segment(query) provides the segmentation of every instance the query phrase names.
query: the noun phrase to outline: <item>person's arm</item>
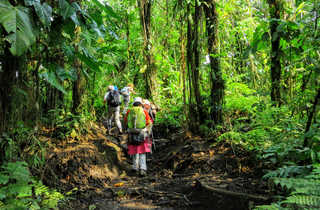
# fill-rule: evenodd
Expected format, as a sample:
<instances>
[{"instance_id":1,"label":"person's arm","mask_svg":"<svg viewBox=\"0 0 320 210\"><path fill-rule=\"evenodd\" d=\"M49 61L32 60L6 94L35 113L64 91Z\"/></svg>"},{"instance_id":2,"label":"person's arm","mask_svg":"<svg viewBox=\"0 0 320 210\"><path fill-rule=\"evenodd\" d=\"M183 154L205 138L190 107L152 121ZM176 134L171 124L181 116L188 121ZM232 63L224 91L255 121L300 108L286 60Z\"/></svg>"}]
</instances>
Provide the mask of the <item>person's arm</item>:
<instances>
[{"instance_id":1,"label":"person's arm","mask_svg":"<svg viewBox=\"0 0 320 210\"><path fill-rule=\"evenodd\" d=\"M106 104L108 95L108 93L107 91L105 95L104 93L103 102L105 104Z\"/></svg>"},{"instance_id":2,"label":"person's arm","mask_svg":"<svg viewBox=\"0 0 320 210\"><path fill-rule=\"evenodd\" d=\"M127 112L124 117L124 130L127 130L128 128L128 115L130 111L131 110L127 110Z\"/></svg>"},{"instance_id":3,"label":"person's arm","mask_svg":"<svg viewBox=\"0 0 320 210\"><path fill-rule=\"evenodd\" d=\"M104 104L106 104L107 98L109 94L109 92L107 92L104 96Z\"/></svg>"},{"instance_id":4,"label":"person's arm","mask_svg":"<svg viewBox=\"0 0 320 210\"><path fill-rule=\"evenodd\" d=\"M147 111L145 109L143 110L146 118L146 128L145 126L146 131L150 134L153 122L152 121Z\"/></svg>"},{"instance_id":5,"label":"person's arm","mask_svg":"<svg viewBox=\"0 0 320 210\"><path fill-rule=\"evenodd\" d=\"M129 91L130 92L134 94L136 94L136 93L133 88L130 88Z\"/></svg>"}]
</instances>

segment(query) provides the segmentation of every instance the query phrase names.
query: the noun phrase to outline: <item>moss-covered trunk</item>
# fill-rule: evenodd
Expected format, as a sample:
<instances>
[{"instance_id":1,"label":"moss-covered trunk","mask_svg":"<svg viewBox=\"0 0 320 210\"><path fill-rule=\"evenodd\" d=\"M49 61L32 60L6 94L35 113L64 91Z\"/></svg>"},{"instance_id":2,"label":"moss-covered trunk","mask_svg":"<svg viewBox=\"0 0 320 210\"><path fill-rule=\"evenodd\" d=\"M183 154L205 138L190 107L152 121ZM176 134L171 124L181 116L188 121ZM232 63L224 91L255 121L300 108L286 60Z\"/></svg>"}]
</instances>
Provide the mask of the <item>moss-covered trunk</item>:
<instances>
[{"instance_id":1,"label":"moss-covered trunk","mask_svg":"<svg viewBox=\"0 0 320 210\"><path fill-rule=\"evenodd\" d=\"M210 115L213 122L213 126L218 125L216 124L221 124L223 120L222 115L222 108L224 99L224 95L225 83L222 77L222 73L221 71L219 57L214 55L217 55L218 51L218 15L216 9L216 4L214 0L205 0L206 4L203 4L203 6L206 18L206 24L208 40L208 53L210 57L210 65L211 69L210 73L211 89L210 106L211 104L210 111Z\"/></svg>"}]
</instances>

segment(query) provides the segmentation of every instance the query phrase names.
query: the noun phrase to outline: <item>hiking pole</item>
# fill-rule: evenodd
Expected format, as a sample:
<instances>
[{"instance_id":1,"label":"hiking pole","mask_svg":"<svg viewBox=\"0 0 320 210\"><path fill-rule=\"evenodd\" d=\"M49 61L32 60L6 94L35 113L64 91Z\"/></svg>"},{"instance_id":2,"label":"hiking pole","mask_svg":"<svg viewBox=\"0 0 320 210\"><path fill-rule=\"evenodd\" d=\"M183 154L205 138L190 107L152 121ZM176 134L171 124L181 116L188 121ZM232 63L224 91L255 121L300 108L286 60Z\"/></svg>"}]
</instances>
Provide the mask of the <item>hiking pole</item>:
<instances>
[{"instance_id":1,"label":"hiking pole","mask_svg":"<svg viewBox=\"0 0 320 210\"><path fill-rule=\"evenodd\" d=\"M155 150L156 150L155 141L153 133L153 130L151 128L151 134L152 142L154 149Z\"/></svg>"}]
</instances>

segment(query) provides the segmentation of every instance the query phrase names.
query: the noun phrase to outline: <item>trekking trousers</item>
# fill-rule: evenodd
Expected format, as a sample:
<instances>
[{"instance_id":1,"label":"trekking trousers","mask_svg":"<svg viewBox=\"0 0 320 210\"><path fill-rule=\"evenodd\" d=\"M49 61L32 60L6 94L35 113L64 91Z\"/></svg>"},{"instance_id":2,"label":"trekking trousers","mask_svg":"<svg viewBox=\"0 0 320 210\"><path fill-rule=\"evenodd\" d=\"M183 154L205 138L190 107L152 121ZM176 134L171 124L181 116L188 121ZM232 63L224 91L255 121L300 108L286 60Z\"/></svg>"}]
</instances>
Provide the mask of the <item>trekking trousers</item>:
<instances>
[{"instance_id":1,"label":"trekking trousers","mask_svg":"<svg viewBox=\"0 0 320 210\"><path fill-rule=\"evenodd\" d=\"M125 94L123 97L124 103L124 107L123 114L124 116L127 112L130 100L130 95L126 96Z\"/></svg>"},{"instance_id":2,"label":"trekking trousers","mask_svg":"<svg viewBox=\"0 0 320 210\"><path fill-rule=\"evenodd\" d=\"M115 122L117 126L121 133L122 131L122 126L120 120L120 106L114 107L109 106L108 109L108 128L109 130L112 126L112 122L114 118L115 120Z\"/></svg>"},{"instance_id":3,"label":"trekking trousers","mask_svg":"<svg viewBox=\"0 0 320 210\"><path fill-rule=\"evenodd\" d=\"M139 154L134 154L133 157L133 169L136 170L142 169L143 170L147 170L146 157L146 153L143 153Z\"/></svg>"}]
</instances>

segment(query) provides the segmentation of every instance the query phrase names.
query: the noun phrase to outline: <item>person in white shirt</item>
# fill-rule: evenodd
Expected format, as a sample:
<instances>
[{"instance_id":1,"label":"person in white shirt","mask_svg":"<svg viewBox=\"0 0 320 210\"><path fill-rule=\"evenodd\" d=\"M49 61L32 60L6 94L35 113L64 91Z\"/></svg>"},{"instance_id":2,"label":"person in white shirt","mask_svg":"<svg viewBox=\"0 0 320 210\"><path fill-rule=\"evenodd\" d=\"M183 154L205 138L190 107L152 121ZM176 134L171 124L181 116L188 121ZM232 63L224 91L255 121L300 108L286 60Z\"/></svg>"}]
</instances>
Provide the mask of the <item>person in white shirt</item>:
<instances>
[{"instance_id":1,"label":"person in white shirt","mask_svg":"<svg viewBox=\"0 0 320 210\"><path fill-rule=\"evenodd\" d=\"M134 85L131 83L130 82L127 86L121 89L121 94L123 97L124 102L124 106L123 115L125 115L128 109L129 104L130 100L130 95L131 93L135 93L134 90Z\"/></svg>"},{"instance_id":2,"label":"person in white shirt","mask_svg":"<svg viewBox=\"0 0 320 210\"><path fill-rule=\"evenodd\" d=\"M110 132L112 125L113 117L115 120L115 122L119 130L120 134L122 134L122 126L120 120L120 103L121 105L120 95L119 91L115 90L114 86L113 85L109 85L106 93L104 96L104 104L108 103L107 104L108 108L107 121L108 132L110 133Z\"/></svg>"}]
</instances>

